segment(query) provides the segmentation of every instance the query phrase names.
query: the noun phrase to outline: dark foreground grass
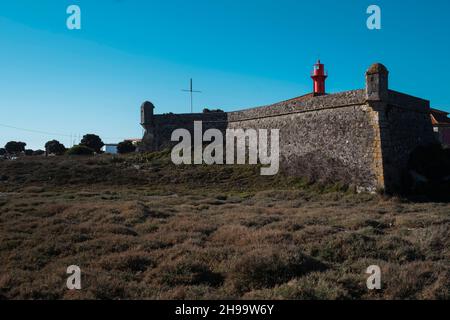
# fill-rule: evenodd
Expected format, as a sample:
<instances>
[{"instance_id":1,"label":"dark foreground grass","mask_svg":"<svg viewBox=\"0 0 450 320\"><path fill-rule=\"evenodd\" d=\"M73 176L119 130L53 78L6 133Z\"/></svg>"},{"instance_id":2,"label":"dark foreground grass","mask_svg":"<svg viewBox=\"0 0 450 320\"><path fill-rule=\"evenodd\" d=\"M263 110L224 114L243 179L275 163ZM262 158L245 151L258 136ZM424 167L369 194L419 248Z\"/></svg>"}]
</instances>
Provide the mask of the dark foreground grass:
<instances>
[{"instance_id":1,"label":"dark foreground grass","mask_svg":"<svg viewBox=\"0 0 450 320\"><path fill-rule=\"evenodd\" d=\"M305 181L280 176L269 178L259 176L257 168L241 167L175 167L170 164L166 153L115 158L110 157L30 159L0 163L0 298L11 299L225 299L450 299L450 203L414 202L398 198L354 193L343 186L312 185ZM382 268L382 291L367 291L365 269L374 263ZM82 290L73 292L66 289L66 267L77 264L82 270Z\"/></svg>"}]
</instances>

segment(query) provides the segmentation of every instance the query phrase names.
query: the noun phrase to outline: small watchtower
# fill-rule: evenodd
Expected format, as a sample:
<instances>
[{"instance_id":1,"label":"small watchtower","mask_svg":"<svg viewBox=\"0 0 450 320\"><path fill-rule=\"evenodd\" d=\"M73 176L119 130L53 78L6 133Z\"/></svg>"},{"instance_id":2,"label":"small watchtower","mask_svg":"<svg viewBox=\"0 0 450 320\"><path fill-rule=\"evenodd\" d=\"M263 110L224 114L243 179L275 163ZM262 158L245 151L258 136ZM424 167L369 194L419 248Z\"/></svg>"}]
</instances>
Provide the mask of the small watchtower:
<instances>
[{"instance_id":1,"label":"small watchtower","mask_svg":"<svg viewBox=\"0 0 450 320\"><path fill-rule=\"evenodd\" d=\"M141 125L146 129L148 128L146 127L153 125L153 119L155 106L150 102L149 101L145 101L141 106Z\"/></svg>"},{"instance_id":2,"label":"small watchtower","mask_svg":"<svg viewBox=\"0 0 450 320\"><path fill-rule=\"evenodd\" d=\"M367 101L382 101L387 99L389 90L387 85L389 85L388 80L389 71L383 64L379 63L375 63L367 70L366 75L366 97Z\"/></svg>"},{"instance_id":3,"label":"small watchtower","mask_svg":"<svg viewBox=\"0 0 450 320\"><path fill-rule=\"evenodd\" d=\"M155 136L155 130L154 111L155 107L150 101L145 101L141 106L141 126L145 129L143 137L142 142L139 148L142 151L156 151L157 149L156 141Z\"/></svg>"}]
</instances>

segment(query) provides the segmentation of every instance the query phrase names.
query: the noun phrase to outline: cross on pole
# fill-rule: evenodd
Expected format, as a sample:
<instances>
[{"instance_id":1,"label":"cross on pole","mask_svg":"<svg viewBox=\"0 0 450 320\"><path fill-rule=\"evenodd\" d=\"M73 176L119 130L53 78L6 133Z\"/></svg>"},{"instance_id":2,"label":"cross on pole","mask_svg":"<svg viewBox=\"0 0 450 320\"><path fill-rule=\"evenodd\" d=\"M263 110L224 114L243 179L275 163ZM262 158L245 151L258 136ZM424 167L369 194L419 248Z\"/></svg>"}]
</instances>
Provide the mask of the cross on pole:
<instances>
[{"instance_id":1,"label":"cross on pole","mask_svg":"<svg viewBox=\"0 0 450 320\"><path fill-rule=\"evenodd\" d=\"M193 106L193 94L196 93L201 93L201 91L197 91L193 90L193 81L191 77L190 82L190 89L188 90L181 90L184 92L188 92L190 93L191 107L191 112L192 114L194 109Z\"/></svg>"}]
</instances>

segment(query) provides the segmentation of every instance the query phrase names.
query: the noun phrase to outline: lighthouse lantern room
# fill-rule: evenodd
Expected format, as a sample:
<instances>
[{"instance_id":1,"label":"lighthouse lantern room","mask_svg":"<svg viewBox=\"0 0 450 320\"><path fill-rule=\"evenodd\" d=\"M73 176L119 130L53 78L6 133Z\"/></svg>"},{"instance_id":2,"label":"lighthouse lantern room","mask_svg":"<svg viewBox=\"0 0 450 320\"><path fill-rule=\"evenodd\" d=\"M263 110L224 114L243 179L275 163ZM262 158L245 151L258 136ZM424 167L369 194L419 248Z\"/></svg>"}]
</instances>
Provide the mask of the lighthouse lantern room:
<instances>
[{"instance_id":1,"label":"lighthouse lantern room","mask_svg":"<svg viewBox=\"0 0 450 320\"><path fill-rule=\"evenodd\" d=\"M313 73L312 71L311 77L313 80L313 92L315 96L325 95L326 94L325 87L325 80L326 80L328 76L326 72L325 73L324 63L323 65L319 59L318 61L314 66Z\"/></svg>"}]
</instances>

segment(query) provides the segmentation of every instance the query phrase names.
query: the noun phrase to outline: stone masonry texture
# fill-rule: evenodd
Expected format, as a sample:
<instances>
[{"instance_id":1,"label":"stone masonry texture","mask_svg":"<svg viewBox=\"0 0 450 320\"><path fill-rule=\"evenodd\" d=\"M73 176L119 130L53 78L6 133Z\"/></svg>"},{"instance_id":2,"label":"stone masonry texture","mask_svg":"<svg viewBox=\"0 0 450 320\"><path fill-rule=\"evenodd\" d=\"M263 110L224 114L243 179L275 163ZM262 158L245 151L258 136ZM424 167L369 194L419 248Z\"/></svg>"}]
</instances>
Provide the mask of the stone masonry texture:
<instances>
[{"instance_id":1,"label":"stone masonry texture","mask_svg":"<svg viewBox=\"0 0 450 320\"><path fill-rule=\"evenodd\" d=\"M150 151L160 150L173 146L171 135L175 129L184 128L192 132L194 121L203 121L203 131L215 127L223 132L227 129L280 129L280 166L283 171L291 175L308 178L315 181L339 182L356 186L358 190L373 192L379 189L394 192L401 189L402 180L407 171L409 156L419 146L433 144L435 140L429 114L430 110L429 101L417 98L388 89L381 84L387 83L387 69L378 63L370 67L366 77L367 83L376 77L377 81L370 83L371 94L367 95L367 89L357 90L319 96L307 95L267 106L226 113L222 112L195 114L181 114L151 115L152 120L142 124L145 130L143 149ZM373 94L374 89L381 92Z\"/></svg>"}]
</instances>

